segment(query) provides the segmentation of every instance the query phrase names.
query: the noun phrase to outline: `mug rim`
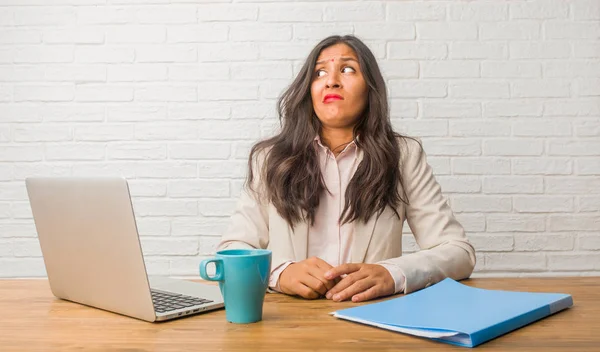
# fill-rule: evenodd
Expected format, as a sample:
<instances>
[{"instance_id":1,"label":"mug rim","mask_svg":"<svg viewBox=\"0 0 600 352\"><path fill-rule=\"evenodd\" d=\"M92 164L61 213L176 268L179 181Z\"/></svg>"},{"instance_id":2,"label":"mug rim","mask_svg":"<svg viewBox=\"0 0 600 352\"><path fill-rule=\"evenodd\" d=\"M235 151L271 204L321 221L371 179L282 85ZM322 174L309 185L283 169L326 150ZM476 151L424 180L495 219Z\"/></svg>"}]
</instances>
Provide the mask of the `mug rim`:
<instances>
[{"instance_id":1,"label":"mug rim","mask_svg":"<svg viewBox=\"0 0 600 352\"><path fill-rule=\"evenodd\" d=\"M241 248L239 249L226 249L219 251L215 252L217 256L232 257L247 257L262 256L268 254L272 254L272 251L267 249L245 249ZM227 254L231 252L236 252L234 251L245 251L248 253L240 254Z\"/></svg>"}]
</instances>

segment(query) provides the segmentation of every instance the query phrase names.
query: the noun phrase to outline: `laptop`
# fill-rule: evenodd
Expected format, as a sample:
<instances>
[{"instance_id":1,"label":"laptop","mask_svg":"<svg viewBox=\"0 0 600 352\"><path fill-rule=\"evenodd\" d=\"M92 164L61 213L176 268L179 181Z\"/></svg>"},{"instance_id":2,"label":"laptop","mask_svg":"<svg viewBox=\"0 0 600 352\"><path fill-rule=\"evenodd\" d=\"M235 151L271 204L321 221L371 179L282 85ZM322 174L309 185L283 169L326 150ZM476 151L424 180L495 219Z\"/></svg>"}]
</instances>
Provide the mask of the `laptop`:
<instances>
[{"instance_id":1,"label":"laptop","mask_svg":"<svg viewBox=\"0 0 600 352\"><path fill-rule=\"evenodd\" d=\"M118 177L91 178L71 177L32 177L26 179L26 186L51 290L56 297L151 322L163 321L217 309L225 306L218 286L162 277L148 277L145 266L127 181Z\"/></svg>"}]
</instances>

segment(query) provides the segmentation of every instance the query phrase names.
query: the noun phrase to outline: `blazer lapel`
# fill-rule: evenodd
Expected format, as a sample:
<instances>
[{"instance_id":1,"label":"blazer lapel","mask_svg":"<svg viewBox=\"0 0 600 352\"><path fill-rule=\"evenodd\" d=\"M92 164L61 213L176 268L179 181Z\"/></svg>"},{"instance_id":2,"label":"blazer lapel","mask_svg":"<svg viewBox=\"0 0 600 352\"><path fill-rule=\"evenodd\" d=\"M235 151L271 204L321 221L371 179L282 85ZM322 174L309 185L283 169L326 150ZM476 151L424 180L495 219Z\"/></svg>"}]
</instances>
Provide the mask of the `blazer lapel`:
<instances>
[{"instance_id":1,"label":"blazer lapel","mask_svg":"<svg viewBox=\"0 0 600 352\"><path fill-rule=\"evenodd\" d=\"M308 235L309 227L307 221L303 221L296 223L293 230L288 226L292 242L294 254L297 261L307 259L308 253Z\"/></svg>"},{"instance_id":2,"label":"blazer lapel","mask_svg":"<svg viewBox=\"0 0 600 352\"><path fill-rule=\"evenodd\" d=\"M355 232L353 238L351 253L351 263L360 263L364 262L369 245L374 232L374 228L378 218L378 214L374 214L366 223L359 221L355 222ZM360 165L364 156L364 151L360 148L357 157L357 165Z\"/></svg>"},{"instance_id":3,"label":"blazer lapel","mask_svg":"<svg viewBox=\"0 0 600 352\"><path fill-rule=\"evenodd\" d=\"M355 232L353 238L351 253L351 263L363 263L374 232L375 225L377 221L378 216L374 214L366 223L358 221L355 224Z\"/></svg>"}]
</instances>

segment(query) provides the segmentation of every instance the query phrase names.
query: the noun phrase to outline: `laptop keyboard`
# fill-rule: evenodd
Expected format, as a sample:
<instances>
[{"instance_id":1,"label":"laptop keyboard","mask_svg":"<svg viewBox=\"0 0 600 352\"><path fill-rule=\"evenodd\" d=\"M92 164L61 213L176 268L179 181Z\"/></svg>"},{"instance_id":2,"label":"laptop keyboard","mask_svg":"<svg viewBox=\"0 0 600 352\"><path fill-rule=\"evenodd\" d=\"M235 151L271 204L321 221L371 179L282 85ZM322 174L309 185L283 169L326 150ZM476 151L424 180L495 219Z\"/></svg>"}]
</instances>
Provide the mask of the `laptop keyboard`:
<instances>
[{"instance_id":1,"label":"laptop keyboard","mask_svg":"<svg viewBox=\"0 0 600 352\"><path fill-rule=\"evenodd\" d=\"M196 297L185 295L180 294L172 293L151 289L152 298L155 309L155 311L161 313L180 309L199 305L213 302L213 301Z\"/></svg>"}]
</instances>

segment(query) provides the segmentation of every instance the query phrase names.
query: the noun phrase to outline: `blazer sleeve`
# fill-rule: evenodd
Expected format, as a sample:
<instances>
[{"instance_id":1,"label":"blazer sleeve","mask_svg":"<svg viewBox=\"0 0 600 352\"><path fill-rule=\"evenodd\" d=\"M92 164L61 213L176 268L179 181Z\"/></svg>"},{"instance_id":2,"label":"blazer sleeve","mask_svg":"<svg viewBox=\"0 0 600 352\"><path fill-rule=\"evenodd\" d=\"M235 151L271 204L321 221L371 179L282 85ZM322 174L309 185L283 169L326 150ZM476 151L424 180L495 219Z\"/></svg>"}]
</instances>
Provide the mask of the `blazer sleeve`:
<instances>
[{"instance_id":1,"label":"blazer sleeve","mask_svg":"<svg viewBox=\"0 0 600 352\"><path fill-rule=\"evenodd\" d=\"M234 212L231 217L229 226L225 233L222 235L221 240L217 247L217 250L230 249L250 249L255 248L266 249L269 243L268 210L267 202L261 200L260 194L261 190L260 171L264 154L257 156L253 165L253 173L255 177L253 189L259 192L258 193L245 186L242 190Z\"/></svg>"},{"instance_id":2,"label":"blazer sleeve","mask_svg":"<svg viewBox=\"0 0 600 352\"><path fill-rule=\"evenodd\" d=\"M395 268L405 276L405 283L404 292L409 293L436 283L448 277L457 280L468 278L471 274L476 263L475 250L466 237L464 229L454 216L426 159L426 155L420 143L407 137L404 141L400 141L404 155L400 166L406 195L409 204L405 206L405 214L407 222L420 248L418 252L380 262L388 268Z\"/></svg>"}]
</instances>

